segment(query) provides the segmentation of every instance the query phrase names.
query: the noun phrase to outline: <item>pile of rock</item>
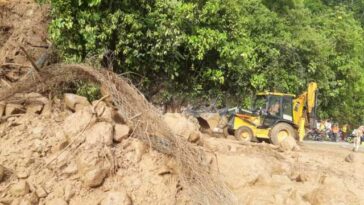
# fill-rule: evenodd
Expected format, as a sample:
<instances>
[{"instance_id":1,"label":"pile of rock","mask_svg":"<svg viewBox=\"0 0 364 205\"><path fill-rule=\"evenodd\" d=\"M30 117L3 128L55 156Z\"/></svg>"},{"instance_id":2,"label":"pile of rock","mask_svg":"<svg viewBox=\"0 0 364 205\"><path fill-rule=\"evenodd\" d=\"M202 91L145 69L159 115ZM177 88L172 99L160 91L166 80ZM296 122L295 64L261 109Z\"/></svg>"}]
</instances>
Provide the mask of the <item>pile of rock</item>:
<instances>
[{"instance_id":1,"label":"pile of rock","mask_svg":"<svg viewBox=\"0 0 364 205\"><path fill-rule=\"evenodd\" d=\"M89 145L95 145L102 144L110 146L115 142L120 142L124 139L129 136L131 130L129 126L125 124L125 121L122 116L118 110L109 106L103 101L95 101L91 103L84 97L72 94L65 94L64 98L66 110L68 109L75 113L70 115L65 119L64 126L64 130L66 135L71 137L78 134L84 130L83 136L86 136L86 143Z\"/></svg>"},{"instance_id":2,"label":"pile of rock","mask_svg":"<svg viewBox=\"0 0 364 205\"><path fill-rule=\"evenodd\" d=\"M201 132L199 131L200 127L196 119L190 118L182 114L178 113L165 113L163 117L164 122L168 125L171 130L177 135L184 138L190 142L195 143L196 143L200 140L201 136Z\"/></svg>"},{"instance_id":3,"label":"pile of rock","mask_svg":"<svg viewBox=\"0 0 364 205\"><path fill-rule=\"evenodd\" d=\"M64 120L63 129L66 137L64 142L60 142L59 148L66 147L71 143L79 140L83 142L82 147L75 157L77 159L73 163L63 162L69 164L62 169L63 173L70 175L70 174L77 173L81 176L85 185L91 188L100 186L112 168L113 164L101 157L99 153L110 147L115 143L119 143L124 139L130 136L131 128L126 124L118 110L109 106L104 101L95 101L91 103L84 97L72 94L65 94L64 96L65 108L73 112ZM65 159L68 159L67 155L73 155L65 150Z\"/></svg>"},{"instance_id":4,"label":"pile of rock","mask_svg":"<svg viewBox=\"0 0 364 205\"><path fill-rule=\"evenodd\" d=\"M13 115L26 113L39 114L46 113L50 111L50 101L45 97L37 93L28 93L26 94L17 94L12 97L9 101L5 102L4 101L0 102L0 117L9 117Z\"/></svg>"},{"instance_id":5,"label":"pile of rock","mask_svg":"<svg viewBox=\"0 0 364 205\"><path fill-rule=\"evenodd\" d=\"M28 95L22 95L22 101L7 101L6 105L11 104L19 104L25 111L10 114L6 121L15 123L0 123L0 132L4 132L0 139L0 205L39 204L51 205L60 204L92 204L96 205L127 204L167 204L175 199L177 191L180 187L177 164L172 157L154 151L146 144L137 138L131 137L134 127L128 125L121 112L106 100L97 100L91 103L84 97L73 94L65 94L62 100L48 100L44 102L40 112L27 114L26 109L29 103ZM175 122L185 120L183 125L171 124L171 128L177 130L178 134L193 142L199 142L201 137L196 124L185 117L174 114ZM178 200L187 200L188 198L184 191L178 191ZM50 103L50 116L44 116L43 112ZM31 94L40 98L47 99L37 94Z\"/></svg>"},{"instance_id":6,"label":"pile of rock","mask_svg":"<svg viewBox=\"0 0 364 205\"><path fill-rule=\"evenodd\" d=\"M72 112L64 121L63 126L63 130L65 134L65 141L60 142L56 149L55 155L58 156L60 152L64 152L57 159L57 165L63 174L68 176L75 175L80 177L84 185L90 188L95 188L101 186L108 175L112 172L114 164L111 154L111 149L115 143L119 143L130 136L131 130L122 117L118 110L107 104L106 102L98 100L90 103L87 98L73 94L64 94L64 103L65 109ZM111 204L131 204L131 200L126 192L110 192L101 203L102 205ZM77 153L72 152L65 150L67 146L71 146L71 142L81 141L82 145ZM104 156L99 153L106 152Z\"/></svg>"},{"instance_id":7,"label":"pile of rock","mask_svg":"<svg viewBox=\"0 0 364 205\"><path fill-rule=\"evenodd\" d=\"M37 141L45 146L39 146L39 153L42 153L40 157L44 159L45 166L65 179L70 179L74 178L79 179L83 186L94 189L101 186L105 180L115 169L117 162L113 161L113 148L124 140L128 138L131 132L130 128L125 122L118 110L110 106L106 102L98 100L90 103L87 98L73 94L65 94L63 103L59 103L61 109L57 109L53 106L53 110L62 110L63 119L62 123L53 136L50 133L49 138L45 137L47 132L52 127L42 127L39 135L34 134L39 127L29 126L31 130L29 133L32 138L40 138L29 141L28 144L32 144L30 152L37 147L34 143ZM0 183L7 183L16 177L18 182L12 182L7 191L5 200L0 200L0 203L11 204L45 204L68 204L75 194L75 188L71 186L65 186L62 194L55 195L53 188L36 183L30 183L34 177L34 171L30 175L27 167L28 172L19 172L17 167L17 172L13 174L10 167L4 167L0 165ZM24 119L31 120L33 117L26 114L35 114L40 115L52 110L51 101L39 94L35 93L28 94L19 94L7 102L0 104L0 113L7 119L14 116L19 121ZM105 192L103 199L100 203L104 205L113 204L131 204L131 200L126 192L116 189L109 193ZM141 142L135 144L135 157L140 159L145 152L145 145ZM24 123L24 126L18 126L17 129L26 129L27 127ZM49 122L39 115L39 119ZM3 124L3 127L8 125Z\"/></svg>"}]
</instances>

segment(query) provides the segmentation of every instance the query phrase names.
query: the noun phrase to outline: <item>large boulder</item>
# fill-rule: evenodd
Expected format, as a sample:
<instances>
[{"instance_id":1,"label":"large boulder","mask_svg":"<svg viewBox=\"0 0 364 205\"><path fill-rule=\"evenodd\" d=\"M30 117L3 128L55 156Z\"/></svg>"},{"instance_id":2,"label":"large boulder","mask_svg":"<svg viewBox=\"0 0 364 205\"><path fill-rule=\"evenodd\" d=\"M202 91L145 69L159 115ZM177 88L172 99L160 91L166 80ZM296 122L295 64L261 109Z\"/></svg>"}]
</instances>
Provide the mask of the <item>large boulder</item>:
<instances>
[{"instance_id":1,"label":"large boulder","mask_svg":"<svg viewBox=\"0 0 364 205\"><path fill-rule=\"evenodd\" d=\"M113 127L110 123L106 122L99 122L95 124L89 129L85 132L86 139L86 143L90 144L91 145L104 144L109 146L112 145L113 141Z\"/></svg>"},{"instance_id":2,"label":"large boulder","mask_svg":"<svg viewBox=\"0 0 364 205\"><path fill-rule=\"evenodd\" d=\"M199 129L198 125L197 125L188 119L188 118L181 114L177 113L167 113L163 116L163 120L175 134L183 137L186 139L188 139L192 133L199 130Z\"/></svg>"},{"instance_id":3,"label":"large boulder","mask_svg":"<svg viewBox=\"0 0 364 205\"><path fill-rule=\"evenodd\" d=\"M100 205L132 205L132 202L130 198L126 192L127 191L120 191L116 192L108 192L106 197L101 201Z\"/></svg>"},{"instance_id":4,"label":"large boulder","mask_svg":"<svg viewBox=\"0 0 364 205\"><path fill-rule=\"evenodd\" d=\"M129 126L120 124L116 124L114 127L114 139L116 142L120 142L124 139L125 139L129 136L130 130Z\"/></svg>"},{"instance_id":5,"label":"large boulder","mask_svg":"<svg viewBox=\"0 0 364 205\"><path fill-rule=\"evenodd\" d=\"M91 105L87 99L86 97L81 96L70 93L66 93L65 95L64 93L64 100L66 107L74 111L82 109L84 107L90 106Z\"/></svg>"},{"instance_id":6,"label":"large boulder","mask_svg":"<svg viewBox=\"0 0 364 205\"><path fill-rule=\"evenodd\" d=\"M95 168L87 172L86 173L83 177L83 181L86 186L91 187L91 188L100 186L103 182L107 174L107 170L100 167L95 167Z\"/></svg>"},{"instance_id":7,"label":"large boulder","mask_svg":"<svg viewBox=\"0 0 364 205\"><path fill-rule=\"evenodd\" d=\"M85 150L79 154L77 156L76 160L77 168L79 172L80 175L84 175L87 172L91 170L95 167L99 166L103 161L100 157L97 150L95 149L91 149L93 150Z\"/></svg>"},{"instance_id":8,"label":"large boulder","mask_svg":"<svg viewBox=\"0 0 364 205\"><path fill-rule=\"evenodd\" d=\"M72 137L76 136L79 132L83 131L86 127L89 127L96 122L96 117L93 115L91 110L89 109L82 109L81 111L74 113L70 115L64 120L63 129L66 135L70 137Z\"/></svg>"},{"instance_id":9,"label":"large boulder","mask_svg":"<svg viewBox=\"0 0 364 205\"><path fill-rule=\"evenodd\" d=\"M78 172L79 176L83 176L82 179L85 185L91 187L96 187L102 184L104 179L107 175L110 169L110 164L99 155L99 151L96 149L93 149L89 150L85 150L77 156L77 162L76 160Z\"/></svg>"},{"instance_id":10,"label":"large boulder","mask_svg":"<svg viewBox=\"0 0 364 205\"><path fill-rule=\"evenodd\" d=\"M13 184L10 188L10 194L13 196L23 196L29 193L30 191L30 189L28 183L26 181L22 180L22 181L17 182L19 183Z\"/></svg>"},{"instance_id":11,"label":"large boulder","mask_svg":"<svg viewBox=\"0 0 364 205\"><path fill-rule=\"evenodd\" d=\"M33 103L32 103L26 106L26 113L31 114L40 114L44 106L44 104L35 102Z\"/></svg>"}]
</instances>

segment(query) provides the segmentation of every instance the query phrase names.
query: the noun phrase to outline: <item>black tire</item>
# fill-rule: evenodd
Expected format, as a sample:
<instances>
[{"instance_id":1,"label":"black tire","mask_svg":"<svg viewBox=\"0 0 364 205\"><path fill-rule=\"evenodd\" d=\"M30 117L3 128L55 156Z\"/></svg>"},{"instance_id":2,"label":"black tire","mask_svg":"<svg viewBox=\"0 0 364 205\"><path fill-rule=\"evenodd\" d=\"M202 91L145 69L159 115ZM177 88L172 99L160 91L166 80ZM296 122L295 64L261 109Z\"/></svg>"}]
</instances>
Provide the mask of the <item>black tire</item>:
<instances>
[{"instance_id":1,"label":"black tire","mask_svg":"<svg viewBox=\"0 0 364 205\"><path fill-rule=\"evenodd\" d=\"M245 126L243 126L241 127L236 130L234 135L236 140L241 141L250 142L254 136L253 137L253 133L252 131L249 127Z\"/></svg>"},{"instance_id":2,"label":"black tire","mask_svg":"<svg viewBox=\"0 0 364 205\"><path fill-rule=\"evenodd\" d=\"M271 142L275 145L279 145L286 137L291 137L296 140L297 138L297 133L293 126L289 124L281 122L281 123L276 124L272 129L270 133L270 138ZM282 132L284 132L284 135L281 135ZM285 135L287 136L284 136Z\"/></svg>"}]
</instances>

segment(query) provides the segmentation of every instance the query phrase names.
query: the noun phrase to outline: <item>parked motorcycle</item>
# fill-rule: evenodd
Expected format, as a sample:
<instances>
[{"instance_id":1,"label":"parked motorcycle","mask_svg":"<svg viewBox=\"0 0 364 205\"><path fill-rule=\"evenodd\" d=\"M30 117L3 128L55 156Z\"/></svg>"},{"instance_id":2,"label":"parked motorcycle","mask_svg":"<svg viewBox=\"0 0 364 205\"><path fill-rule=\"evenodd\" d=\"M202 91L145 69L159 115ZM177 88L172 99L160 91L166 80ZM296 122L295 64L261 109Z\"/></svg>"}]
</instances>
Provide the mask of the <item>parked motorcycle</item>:
<instances>
[{"instance_id":1,"label":"parked motorcycle","mask_svg":"<svg viewBox=\"0 0 364 205\"><path fill-rule=\"evenodd\" d=\"M312 129L308 131L306 135L306 138L310 140L317 141L323 141L324 139L324 134L317 129Z\"/></svg>"}]
</instances>

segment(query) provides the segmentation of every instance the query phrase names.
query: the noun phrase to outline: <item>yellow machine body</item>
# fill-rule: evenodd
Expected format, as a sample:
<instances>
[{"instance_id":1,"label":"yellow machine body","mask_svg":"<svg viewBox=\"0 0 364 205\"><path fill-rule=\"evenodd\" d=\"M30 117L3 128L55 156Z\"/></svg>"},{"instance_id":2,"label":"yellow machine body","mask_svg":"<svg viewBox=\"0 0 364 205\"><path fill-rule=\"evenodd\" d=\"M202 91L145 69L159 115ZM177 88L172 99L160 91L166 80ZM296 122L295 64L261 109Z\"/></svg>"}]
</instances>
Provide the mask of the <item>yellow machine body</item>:
<instances>
[{"instance_id":1,"label":"yellow machine body","mask_svg":"<svg viewBox=\"0 0 364 205\"><path fill-rule=\"evenodd\" d=\"M310 114L313 113L316 106L316 99L317 83L313 82L308 84L308 89L296 98L296 96L292 94L281 93L273 92L263 92L256 94L259 96L275 96L288 98L292 100L292 115L290 120L284 119L283 120L291 125L296 131L296 135L299 141L302 141L305 135L305 128L310 120ZM250 128L253 133L253 136L258 138L269 139L271 130L275 124L273 123L269 126L263 126L263 116L261 115L245 114L247 113L241 114L238 113L234 115L233 122L230 126L234 130L236 130L243 126ZM281 101L281 107L282 105L282 99Z\"/></svg>"},{"instance_id":2,"label":"yellow machine body","mask_svg":"<svg viewBox=\"0 0 364 205\"><path fill-rule=\"evenodd\" d=\"M259 129L258 127L260 123L261 125L261 118L247 115L239 115L239 114L235 116L233 128L235 130L243 126L246 126L250 128L253 132L254 136L258 137L259 138L264 138L269 139L269 134L270 128L266 129Z\"/></svg>"}]
</instances>

